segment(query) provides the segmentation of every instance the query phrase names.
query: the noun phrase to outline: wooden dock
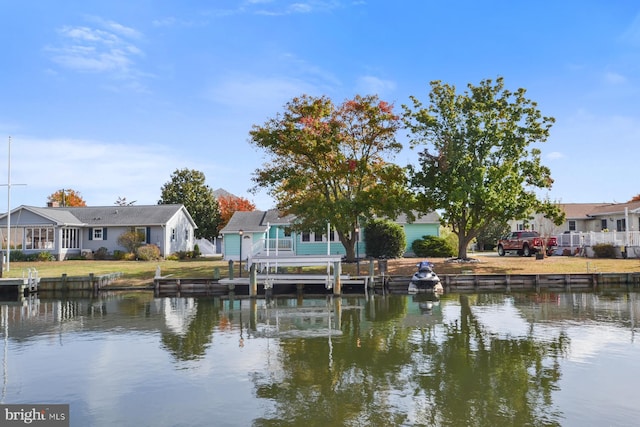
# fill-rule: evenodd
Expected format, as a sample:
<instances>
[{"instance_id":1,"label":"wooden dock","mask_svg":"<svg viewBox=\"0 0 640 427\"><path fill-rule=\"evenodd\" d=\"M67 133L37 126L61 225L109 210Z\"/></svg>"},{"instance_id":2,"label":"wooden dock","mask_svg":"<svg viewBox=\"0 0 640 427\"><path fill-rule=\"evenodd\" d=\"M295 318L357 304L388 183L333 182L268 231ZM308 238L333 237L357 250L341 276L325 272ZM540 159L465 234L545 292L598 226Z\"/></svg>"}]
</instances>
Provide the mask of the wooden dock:
<instances>
[{"instance_id":1,"label":"wooden dock","mask_svg":"<svg viewBox=\"0 0 640 427\"><path fill-rule=\"evenodd\" d=\"M590 273L556 274L453 274L439 275L446 293L482 292L552 292L593 291L624 286L640 287L640 272L634 273ZM250 292L251 277L219 279L159 278L154 279L154 288L156 295L197 294L212 294L221 295L230 294L255 296L266 292L285 293L335 294L329 283L332 278L321 274L290 274L264 275L256 275L256 294ZM407 294L411 276L355 276L341 275L340 280L342 287L341 292L356 293L376 292L380 293Z\"/></svg>"},{"instance_id":2,"label":"wooden dock","mask_svg":"<svg viewBox=\"0 0 640 427\"><path fill-rule=\"evenodd\" d=\"M39 287L39 291L83 291L90 290L96 292L107 286L115 280L122 276L122 273L114 273L98 275L91 273L86 276L68 276L67 274L63 274L59 277L40 278Z\"/></svg>"},{"instance_id":3,"label":"wooden dock","mask_svg":"<svg viewBox=\"0 0 640 427\"><path fill-rule=\"evenodd\" d=\"M0 278L0 293L5 294L18 295L23 296L28 294L38 292L39 281L40 281L38 277L29 275L28 277L18 278Z\"/></svg>"},{"instance_id":4,"label":"wooden dock","mask_svg":"<svg viewBox=\"0 0 640 427\"><path fill-rule=\"evenodd\" d=\"M582 273L560 274L453 274L439 275L445 292L476 292L551 291L559 292L580 291L594 291L602 288L622 285L629 286L640 286L640 272L635 273ZM411 278L407 276L394 276L389 278L386 286L391 293L406 293Z\"/></svg>"},{"instance_id":5,"label":"wooden dock","mask_svg":"<svg viewBox=\"0 0 640 427\"><path fill-rule=\"evenodd\" d=\"M206 279L161 277L154 279L154 291L157 296L181 294L222 295L232 292L238 294L251 295L251 277L238 278ZM307 292L316 294L321 293L334 293L332 277L320 274L278 274L264 275L256 275L256 295L268 292L277 293L296 293ZM342 288L348 292L366 292L366 287L370 285L370 278L366 276L355 276L341 275L340 280Z\"/></svg>"}]
</instances>

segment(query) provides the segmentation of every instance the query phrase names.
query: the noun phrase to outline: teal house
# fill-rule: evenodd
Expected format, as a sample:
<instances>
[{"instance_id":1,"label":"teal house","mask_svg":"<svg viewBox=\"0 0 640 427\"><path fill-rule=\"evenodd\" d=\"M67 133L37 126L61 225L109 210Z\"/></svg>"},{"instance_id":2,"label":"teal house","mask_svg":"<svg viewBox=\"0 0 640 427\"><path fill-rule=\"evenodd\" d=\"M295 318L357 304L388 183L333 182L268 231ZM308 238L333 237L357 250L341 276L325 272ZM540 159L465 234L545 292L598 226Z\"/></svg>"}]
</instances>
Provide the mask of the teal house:
<instances>
[{"instance_id":1,"label":"teal house","mask_svg":"<svg viewBox=\"0 0 640 427\"><path fill-rule=\"evenodd\" d=\"M291 226L295 221L295 215L281 216L277 209L267 211L235 212L229 222L220 232L223 240L223 254L225 259L237 261L241 259L250 263L251 258L257 256L270 256L275 257L341 255L345 255L346 251L335 232L328 223L326 229L298 232L293 231ZM406 239L405 256L413 256L411 245L415 239L419 239L426 235L439 236L439 215L434 212L418 217L414 222L408 222L406 216L402 215L394 220L404 228ZM357 252L361 258L366 258L366 237L364 233L358 244Z\"/></svg>"}]
</instances>

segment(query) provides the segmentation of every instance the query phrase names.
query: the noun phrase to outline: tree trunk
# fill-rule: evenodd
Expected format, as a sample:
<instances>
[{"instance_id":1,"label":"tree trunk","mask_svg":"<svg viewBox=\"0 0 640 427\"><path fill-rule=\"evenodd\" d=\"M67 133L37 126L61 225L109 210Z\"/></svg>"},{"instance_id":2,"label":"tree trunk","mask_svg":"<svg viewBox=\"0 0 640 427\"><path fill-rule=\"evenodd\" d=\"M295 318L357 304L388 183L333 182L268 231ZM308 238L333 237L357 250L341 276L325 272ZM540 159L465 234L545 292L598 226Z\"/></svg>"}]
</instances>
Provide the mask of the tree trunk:
<instances>
[{"instance_id":1,"label":"tree trunk","mask_svg":"<svg viewBox=\"0 0 640 427\"><path fill-rule=\"evenodd\" d=\"M464 236L460 235L458 237L458 258L463 259L467 259L467 249L468 245L471 240L472 239L468 236Z\"/></svg>"},{"instance_id":2,"label":"tree trunk","mask_svg":"<svg viewBox=\"0 0 640 427\"><path fill-rule=\"evenodd\" d=\"M354 237L350 239L341 233L339 233L339 237L342 244L345 249L346 255L345 262L355 262L356 258L355 249L355 245L356 241Z\"/></svg>"}]
</instances>

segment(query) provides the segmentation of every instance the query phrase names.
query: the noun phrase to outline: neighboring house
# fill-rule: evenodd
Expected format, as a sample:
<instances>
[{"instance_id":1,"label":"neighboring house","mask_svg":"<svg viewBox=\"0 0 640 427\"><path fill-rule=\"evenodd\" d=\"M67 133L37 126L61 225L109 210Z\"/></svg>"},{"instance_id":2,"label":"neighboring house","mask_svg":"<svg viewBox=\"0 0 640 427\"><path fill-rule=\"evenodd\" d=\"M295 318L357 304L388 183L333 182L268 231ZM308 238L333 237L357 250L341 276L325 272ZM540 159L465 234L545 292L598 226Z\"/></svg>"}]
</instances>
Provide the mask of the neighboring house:
<instances>
[{"instance_id":1,"label":"neighboring house","mask_svg":"<svg viewBox=\"0 0 640 427\"><path fill-rule=\"evenodd\" d=\"M406 241L405 256L415 256L411 247L414 241L422 239L425 236L440 236L440 217L436 212L432 212L425 215L417 216L414 222L408 222L406 215L402 214L394 221L403 227L406 237Z\"/></svg>"},{"instance_id":2,"label":"neighboring house","mask_svg":"<svg viewBox=\"0 0 640 427\"><path fill-rule=\"evenodd\" d=\"M126 250L117 243L119 236L126 231L137 230L143 234L145 242L159 246L162 257L176 252L193 250L195 240L194 231L197 227L186 208L180 204L165 204L167 205L86 207L43 207L21 206L11 211L9 226L11 250L19 250L27 254L46 251L60 260L78 256L89 251L93 252L104 246L111 254L115 250ZM0 233L3 251L7 246L7 213L0 217Z\"/></svg>"},{"instance_id":3,"label":"neighboring house","mask_svg":"<svg viewBox=\"0 0 640 427\"><path fill-rule=\"evenodd\" d=\"M526 229L538 230L543 235L557 235L560 248L590 246L600 243L609 243L624 249L629 256L640 256L640 201L623 203L561 203L557 205L565 212L565 221L561 226L556 226L541 214L537 214L531 219L524 221L510 221L511 230L516 231Z\"/></svg>"},{"instance_id":4,"label":"neighboring house","mask_svg":"<svg viewBox=\"0 0 640 427\"><path fill-rule=\"evenodd\" d=\"M220 232L223 237L223 252L225 259L237 261L241 258L244 260L257 255L342 255L346 252L335 231L330 228L330 223L325 229L300 232L296 232L291 229L291 225L295 222L295 216L291 215L281 217L276 209L267 211L235 212L229 222ZM413 223L409 223L403 214L395 221L404 228L406 236L406 255L414 255L410 252L413 241L427 235L439 236L439 217L436 212L416 218ZM357 252L361 257L365 257L365 244L366 236L362 232L362 238L358 243Z\"/></svg>"}]
</instances>

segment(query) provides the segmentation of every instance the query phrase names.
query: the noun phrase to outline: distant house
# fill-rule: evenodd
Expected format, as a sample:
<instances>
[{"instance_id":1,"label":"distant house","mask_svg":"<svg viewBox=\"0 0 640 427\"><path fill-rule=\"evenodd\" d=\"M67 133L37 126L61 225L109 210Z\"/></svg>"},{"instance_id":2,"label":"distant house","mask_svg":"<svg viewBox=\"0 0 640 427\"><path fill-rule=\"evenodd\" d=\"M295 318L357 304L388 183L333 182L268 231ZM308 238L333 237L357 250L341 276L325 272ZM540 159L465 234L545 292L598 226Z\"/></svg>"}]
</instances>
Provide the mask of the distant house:
<instances>
[{"instance_id":1,"label":"distant house","mask_svg":"<svg viewBox=\"0 0 640 427\"><path fill-rule=\"evenodd\" d=\"M560 234L574 232L618 231L640 231L640 201L624 203L561 203L557 205L565 212L565 222L559 226L554 225L540 214L534 215L533 219L510 221L511 231L517 231L525 229L530 229L551 234Z\"/></svg>"},{"instance_id":2,"label":"distant house","mask_svg":"<svg viewBox=\"0 0 640 427\"><path fill-rule=\"evenodd\" d=\"M541 214L537 214L528 220L509 221L512 231L527 229L538 230L541 234L558 236L560 248L575 248L584 246L589 247L599 243L610 243L619 248L620 252L630 257L640 257L640 201L623 203L561 203L557 205L565 212L565 222L559 226L555 225Z\"/></svg>"},{"instance_id":3,"label":"distant house","mask_svg":"<svg viewBox=\"0 0 640 427\"><path fill-rule=\"evenodd\" d=\"M87 207L43 207L21 206L11 211L9 221L6 213L0 217L0 233L3 251L6 251L8 234L10 236L11 250L19 250L27 254L46 251L60 260L78 256L88 252L94 252L103 247L111 253L115 250L126 250L117 243L119 235L131 230L139 231L144 237L144 242L159 246L162 257L176 252L193 250L195 239L194 232L197 226L184 206L180 204L165 204L167 205ZM6 230L9 222L9 234Z\"/></svg>"},{"instance_id":4,"label":"distant house","mask_svg":"<svg viewBox=\"0 0 640 427\"><path fill-rule=\"evenodd\" d=\"M235 212L229 222L221 231L224 243L223 252L225 259L234 260L251 258L252 256L269 254L274 255L344 255L346 252L335 231L331 229L330 223L327 229L298 232L293 231L291 226L295 221L295 215L281 216L277 210L267 211ZM409 222L404 214L397 218L396 222L404 228L406 239L405 255L411 256L411 245L415 239L419 239L426 235L439 236L439 216L436 212L416 218L415 222ZM366 237L363 232L362 240L358 242L357 252L365 257Z\"/></svg>"}]
</instances>

